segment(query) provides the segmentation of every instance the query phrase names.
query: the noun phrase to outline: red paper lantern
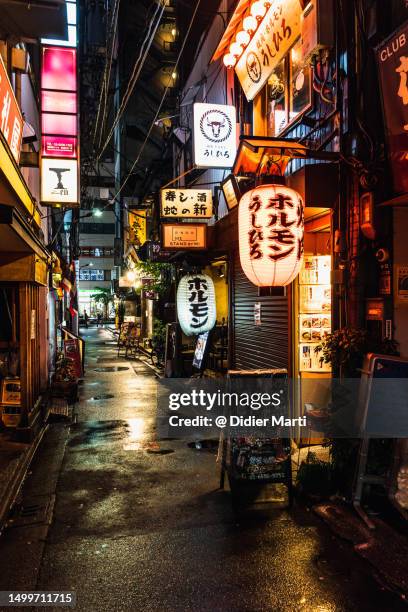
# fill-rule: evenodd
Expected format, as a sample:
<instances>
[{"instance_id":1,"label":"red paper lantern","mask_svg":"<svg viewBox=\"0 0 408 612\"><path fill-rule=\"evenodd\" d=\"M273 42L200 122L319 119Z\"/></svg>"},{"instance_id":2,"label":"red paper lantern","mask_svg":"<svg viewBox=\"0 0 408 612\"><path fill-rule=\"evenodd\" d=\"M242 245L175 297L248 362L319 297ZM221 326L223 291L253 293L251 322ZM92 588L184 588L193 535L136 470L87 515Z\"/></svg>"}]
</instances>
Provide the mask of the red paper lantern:
<instances>
[{"instance_id":1,"label":"red paper lantern","mask_svg":"<svg viewBox=\"0 0 408 612\"><path fill-rule=\"evenodd\" d=\"M290 284L299 273L303 259L304 217L304 205L301 196L295 190L279 184L271 184L260 186L244 194L239 202L239 242L240 260L244 273L255 286L284 286Z\"/></svg>"}]
</instances>

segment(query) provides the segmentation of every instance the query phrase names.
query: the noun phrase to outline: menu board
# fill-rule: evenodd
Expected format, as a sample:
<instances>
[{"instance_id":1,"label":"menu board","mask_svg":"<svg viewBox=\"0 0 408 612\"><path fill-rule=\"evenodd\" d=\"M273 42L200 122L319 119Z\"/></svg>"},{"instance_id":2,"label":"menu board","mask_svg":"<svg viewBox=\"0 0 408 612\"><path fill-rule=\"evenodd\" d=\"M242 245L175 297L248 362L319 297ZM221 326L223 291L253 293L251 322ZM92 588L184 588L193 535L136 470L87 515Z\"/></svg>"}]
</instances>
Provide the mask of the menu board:
<instances>
[{"instance_id":1,"label":"menu board","mask_svg":"<svg viewBox=\"0 0 408 612\"><path fill-rule=\"evenodd\" d=\"M331 332L331 286L330 282L331 256L314 256L306 255L299 277L299 324L298 328L299 346L299 370L313 372L331 372L330 365L321 362L322 352L316 353L315 349Z\"/></svg>"}]
</instances>

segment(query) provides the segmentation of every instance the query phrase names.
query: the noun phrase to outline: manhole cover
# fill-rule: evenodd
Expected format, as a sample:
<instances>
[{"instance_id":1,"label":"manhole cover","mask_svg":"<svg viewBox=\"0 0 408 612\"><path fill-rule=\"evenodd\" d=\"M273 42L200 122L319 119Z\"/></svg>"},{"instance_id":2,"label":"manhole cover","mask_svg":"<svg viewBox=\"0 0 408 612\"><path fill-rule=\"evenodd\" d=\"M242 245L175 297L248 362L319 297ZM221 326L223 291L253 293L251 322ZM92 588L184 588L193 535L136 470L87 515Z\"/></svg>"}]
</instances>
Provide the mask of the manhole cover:
<instances>
[{"instance_id":1,"label":"manhole cover","mask_svg":"<svg viewBox=\"0 0 408 612\"><path fill-rule=\"evenodd\" d=\"M111 399L115 397L113 394L99 394L101 395L94 396L90 398L89 397L89 401L98 401L102 400Z\"/></svg>"},{"instance_id":2,"label":"manhole cover","mask_svg":"<svg viewBox=\"0 0 408 612\"><path fill-rule=\"evenodd\" d=\"M165 455L173 453L175 451L172 449L149 449L146 451L148 454L161 455Z\"/></svg>"},{"instance_id":3,"label":"manhole cover","mask_svg":"<svg viewBox=\"0 0 408 612\"><path fill-rule=\"evenodd\" d=\"M129 370L129 367L113 366L107 366L103 367L100 367L94 368L94 371L99 372L112 372L125 371Z\"/></svg>"}]
</instances>

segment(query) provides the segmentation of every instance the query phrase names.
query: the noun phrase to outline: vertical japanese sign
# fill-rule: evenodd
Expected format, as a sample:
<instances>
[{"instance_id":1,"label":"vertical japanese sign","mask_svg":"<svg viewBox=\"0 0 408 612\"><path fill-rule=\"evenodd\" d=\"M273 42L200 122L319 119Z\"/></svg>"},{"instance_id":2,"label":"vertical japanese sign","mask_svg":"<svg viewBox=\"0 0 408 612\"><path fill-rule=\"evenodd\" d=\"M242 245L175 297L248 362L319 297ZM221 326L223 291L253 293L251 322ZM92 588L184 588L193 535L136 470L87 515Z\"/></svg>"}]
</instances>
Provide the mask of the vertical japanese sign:
<instances>
[{"instance_id":1,"label":"vertical japanese sign","mask_svg":"<svg viewBox=\"0 0 408 612\"><path fill-rule=\"evenodd\" d=\"M129 211L129 243L138 247L142 246L146 242L147 238L147 226L146 209L139 210Z\"/></svg>"},{"instance_id":2,"label":"vertical japanese sign","mask_svg":"<svg viewBox=\"0 0 408 612\"><path fill-rule=\"evenodd\" d=\"M23 118L6 71L2 58L0 57L0 130L10 148L12 154L17 163L19 163L22 139L23 127Z\"/></svg>"},{"instance_id":3,"label":"vertical japanese sign","mask_svg":"<svg viewBox=\"0 0 408 612\"><path fill-rule=\"evenodd\" d=\"M216 320L216 312L215 291L213 281L208 275L200 274L194 275L186 275L180 280L177 291L177 312L180 325L185 335L189 336L205 332L210 330L214 327Z\"/></svg>"},{"instance_id":4,"label":"vertical japanese sign","mask_svg":"<svg viewBox=\"0 0 408 612\"><path fill-rule=\"evenodd\" d=\"M202 103L194 103L194 162L197 167L206 168L231 168L234 161L237 147L236 130L236 111L234 106Z\"/></svg>"},{"instance_id":5,"label":"vertical japanese sign","mask_svg":"<svg viewBox=\"0 0 408 612\"><path fill-rule=\"evenodd\" d=\"M302 10L299 0L275 0L266 13L255 34L237 63L235 70L248 100L252 100L264 85L274 69L298 38L301 32L301 18Z\"/></svg>"},{"instance_id":6,"label":"vertical japanese sign","mask_svg":"<svg viewBox=\"0 0 408 612\"><path fill-rule=\"evenodd\" d=\"M390 160L393 175L394 189L396 193L408 193L408 187L408 22L398 30L376 49L380 83L382 93L384 120Z\"/></svg>"},{"instance_id":7,"label":"vertical japanese sign","mask_svg":"<svg viewBox=\"0 0 408 612\"><path fill-rule=\"evenodd\" d=\"M53 204L74 206L78 205L78 128L77 77L77 51L72 48L43 46L42 51L41 90L41 129L42 133L41 160L41 201L46 204Z\"/></svg>"}]
</instances>

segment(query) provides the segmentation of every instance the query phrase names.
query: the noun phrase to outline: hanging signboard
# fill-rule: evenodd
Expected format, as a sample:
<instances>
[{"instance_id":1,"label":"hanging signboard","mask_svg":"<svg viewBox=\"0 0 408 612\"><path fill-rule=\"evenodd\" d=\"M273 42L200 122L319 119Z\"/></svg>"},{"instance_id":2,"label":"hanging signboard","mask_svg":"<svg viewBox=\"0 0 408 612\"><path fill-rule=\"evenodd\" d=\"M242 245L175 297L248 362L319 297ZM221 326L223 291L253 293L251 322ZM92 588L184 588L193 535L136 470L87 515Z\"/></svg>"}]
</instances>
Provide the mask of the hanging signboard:
<instances>
[{"instance_id":1,"label":"hanging signboard","mask_svg":"<svg viewBox=\"0 0 408 612\"><path fill-rule=\"evenodd\" d=\"M395 192L408 193L408 161L407 157L408 143L408 21L403 26L385 41L377 47L377 59L380 83L382 94L384 119Z\"/></svg>"},{"instance_id":2,"label":"hanging signboard","mask_svg":"<svg viewBox=\"0 0 408 612\"><path fill-rule=\"evenodd\" d=\"M161 216L164 218L172 218L177 217L202 219L203 218L211 218L213 213L212 191L209 189L161 189Z\"/></svg>"},{"instance_id":3,"label":"hanging signboard","mask_svg":"<svg viewBox=\"0 0 408 612\"><path fill-rule=\"evenodd\" d=\"M188 223L168 224L167 223L162 225L162 241L163 249L179 250L202 249L206 249L207 235L207 225L203 224L192 224Z\"/></svg>"},{"instance_id":4,"label":"hanging signboard","mask_svg":"<svg viewBox=\"0 0 408 612\"><path fill-rule=\"evenodd\" d=\"M235 158L237 148L236 127L236 111L234 106L203 103L194 103L194 162L197 167L204 168L231 168Z\"/></svg>"},{"instance_id":5,"label":"hanging signboard","mask_svg":"<svg viewBox=\"0 0 408 612\"><path fill-rule=\"evenodd\" d=\"M42 50L41 83L41 131L42 135L41 156L41 200L43 204L77 206L79 193L78 186L78 118L77 81L77 54L76 49L60 47L44 46Z\"/></svg>"},{"instance_id":6,"label":"hanging signboard","mask_svg":"<svg viewBox=\"0 0 408 612\"><path fill-rule=\"evenodd\" d=\"M299 0L275 0L270 6L252 39L237 63L235 69L247 99L252 100L264 85L271 74L301 34L301 20L302 10Z\"/></svg>"},{"instance_id":7,"label":"hanging signboard","mask_svg":"<svg viewBox=\"0 0 408 612\"><path fill-rule=\"evenodd\" d=\"M137 246L141 246L146 242L147 238L147 220L146 216L147 212L146 209L136 210L129 211L129 236L128 243Z\"/></svg>"},{"instance_id":8,"label":"hanging signboard","mask_svg":"<svg viewBox=\"0 0 408 612\"><path fill-rule=\"evenodd\" d=\"M78 202L78 164L77 160L58 159L53 158L49 159L43 157L41 161L41 201L45 204L53 204L76 205Z\"/></svg>"},{"instance_id":9,"label":"hanging signboard","mask_svg":"<svg viewBox=\"0 0 408 612\"><path fill-rule=\"evenodd\" d=\"M7 72L2 59L0 55L0 103L1 107L0 124L0 130L10 148L11 152L18 164L19 161L21 148L23 129L23 118L12 87L8 77Z\"/></svg>"}]
</instances>

